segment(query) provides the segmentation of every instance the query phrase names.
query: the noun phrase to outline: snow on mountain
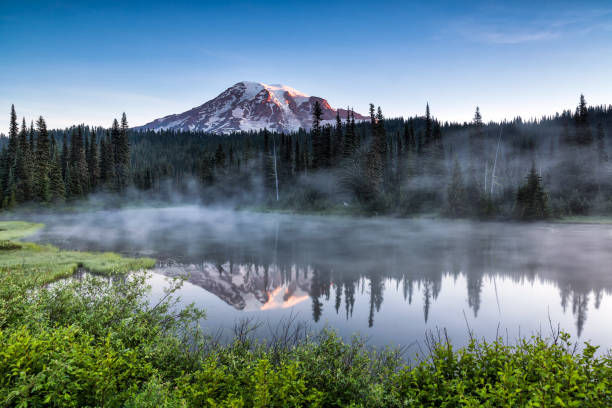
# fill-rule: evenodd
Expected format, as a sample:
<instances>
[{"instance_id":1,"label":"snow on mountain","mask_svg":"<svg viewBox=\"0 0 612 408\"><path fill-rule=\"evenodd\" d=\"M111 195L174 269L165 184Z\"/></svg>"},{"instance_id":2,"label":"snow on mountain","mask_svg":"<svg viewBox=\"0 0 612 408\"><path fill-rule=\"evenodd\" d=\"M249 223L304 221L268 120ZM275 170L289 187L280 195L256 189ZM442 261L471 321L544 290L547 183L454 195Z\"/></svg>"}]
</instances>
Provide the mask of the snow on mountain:
<instances>
[{"instance_id":1,"label":"snow on mountain","mask_svg":"<svg viewBox=\"0 0 612 408\"><path fill-rule=\"evenodd\" d=\"M257 82L244 81L238 83L227 89L215 98L201 105L180 114L169 115L135 128L136 129L202 131L217 133L228 133L242 131L254 131L266 128L272 131L283 132L296 132L299 128L310 129L312 122L311 108L317 100L320 104L322 109L324 121L334 122L337 111L345 121L347 112L345 109L334 110L325 99L307 95L289 86L278 84L269 85ZM355 120L359 121L369 119L355 112Z\"/></svg>"}]
</instances>

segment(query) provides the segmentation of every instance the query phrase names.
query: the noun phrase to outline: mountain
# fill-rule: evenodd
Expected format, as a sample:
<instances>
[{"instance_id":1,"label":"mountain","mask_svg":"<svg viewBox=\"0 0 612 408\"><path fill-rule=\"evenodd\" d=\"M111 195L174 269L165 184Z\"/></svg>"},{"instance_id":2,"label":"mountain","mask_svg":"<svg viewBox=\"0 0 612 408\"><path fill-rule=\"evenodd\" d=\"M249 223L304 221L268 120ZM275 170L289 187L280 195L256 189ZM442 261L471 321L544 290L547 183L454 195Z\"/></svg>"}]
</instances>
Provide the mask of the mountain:
<instances>
[{"instance_id":1,"label":"mountain","mask_svg":"<svg viewBox=\"0 0 612 408\"><path fill-rule=\"evenodd\" d=\"M215 98L199 106L182 113L169 115L135 128L140 129L164 130L168 129L185 131L189 130L222 133L256 130L267 128L272 131L283 132L296 132L299 128L310 129L312 121L311 108L317 100L321 104L323 115L323 120L329 123L335 121L337 110L344 121L348 112L344 109L333 109L325 99L305 94L285 85L268 85L263 83L243 81L238 83L227 89ZM365 120L370 118L355 113L355 121Z\"/></svg>"}]
</instances>

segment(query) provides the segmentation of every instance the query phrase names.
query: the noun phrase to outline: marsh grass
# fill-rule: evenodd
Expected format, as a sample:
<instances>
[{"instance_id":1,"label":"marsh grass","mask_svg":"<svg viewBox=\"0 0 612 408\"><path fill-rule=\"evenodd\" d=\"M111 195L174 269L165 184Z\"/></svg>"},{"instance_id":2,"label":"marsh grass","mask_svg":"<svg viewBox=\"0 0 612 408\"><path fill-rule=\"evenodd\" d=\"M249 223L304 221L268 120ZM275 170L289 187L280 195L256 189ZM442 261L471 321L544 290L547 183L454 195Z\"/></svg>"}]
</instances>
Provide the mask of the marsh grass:
<instances>
[{"instance_id":1,"label":"marsh grass","mask_svg":"<svg viewBox=\"0 0 612 408\"><path fill-rule=\"evenodd\" d=\"M72 275L77 269L82 268L94 273L107 275L120 274L135 270L152 268L156 260L149 258L127 258L114 253L102 253L71 251L65 251L50 245L39 245L35 243L16 241L34 233L41 228L42 224L31 223L18 221L0 222L0 275L14 273L19 269L23 278L33 283L42 284Z\"/></svg>"},{"instance_id":2,"label":"marsh grass","mask_svg":"<svg viewBox=\"0 0 612 408\"><path fill-rule=\"evenodd\" d=\"M564 223L587 224L612 224L612 216L567 216L553 221L553 222Z\"/></svg>"}]
</instances>

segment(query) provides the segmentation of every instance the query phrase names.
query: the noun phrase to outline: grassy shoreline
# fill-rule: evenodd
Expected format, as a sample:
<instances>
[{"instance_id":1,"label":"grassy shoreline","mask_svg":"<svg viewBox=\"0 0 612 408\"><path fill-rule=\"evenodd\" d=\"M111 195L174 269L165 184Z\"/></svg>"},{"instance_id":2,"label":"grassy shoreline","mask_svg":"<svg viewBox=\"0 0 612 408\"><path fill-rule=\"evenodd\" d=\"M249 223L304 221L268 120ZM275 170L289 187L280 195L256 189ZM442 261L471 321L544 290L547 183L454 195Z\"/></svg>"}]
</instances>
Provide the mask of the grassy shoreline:
<instances>
[{"instance_id":1,"label":"grassy shoreline","mask_svg":"<svg viewBox=\"0 0 612 408\"><path fill-rule=\"evenodd\" d=\"M40 245L30 242L24 242L19 239L33 234L44 226L43 224L18 221L5 221L0 223L0 274L5 274L18 269L24 277L38 284L44 284L62 278L70 276L79 268L84 268L93 273L107 275L125 273L133 270L148 269L154 266L156 260L149 258L127 258L111 252L102 253L71 251L65 251L50 245Z\"/></svg>"},{"instance_id":2,"label":"grassy shoreline","mask_svg":"<svg viewBox=\"0 0 612 408\"><path fill-rule=\"evenodd\" d=\"M558 223L577 224L601 224L603 225L608 224L612 224L612 216L569 216L567 217L563 217L557 220L552 221Z\"/></svg>"}]
</instances>

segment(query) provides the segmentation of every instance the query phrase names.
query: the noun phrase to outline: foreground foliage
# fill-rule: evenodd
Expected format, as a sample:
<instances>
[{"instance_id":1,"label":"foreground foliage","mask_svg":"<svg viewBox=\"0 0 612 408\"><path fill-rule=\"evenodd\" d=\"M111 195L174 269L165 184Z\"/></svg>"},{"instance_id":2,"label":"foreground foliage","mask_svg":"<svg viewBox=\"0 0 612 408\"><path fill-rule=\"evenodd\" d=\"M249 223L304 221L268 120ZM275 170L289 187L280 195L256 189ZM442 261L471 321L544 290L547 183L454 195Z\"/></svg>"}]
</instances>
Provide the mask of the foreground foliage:
<instances>
[{"instance_id":1,"label":"foreground foliage","mask_svg":"<svg viewBox=\"0 0 612 408\"><path fill-rule=\"evenodd\" d=\"M103 277L86 274L32 290L31 276L37 273L37 265L14 265L0 270L0 407L82 407L86 406L129 407L289 407L304 406L323 407L346 406L362 407L553 406L595 407L612 406L612 357L608 354L596 355L596 348L588 344L577 354L569 336L562 333L549 339L534 337L509 345L501 339L491 342L473 340L466 348L456 349L446 340L430 343L430 355L407 366L396 350L373 351L358 337L347 343L332 332L325 331L316 336L302 335L288 327L281 328L274 342L263 343L250 339L248 326L239 326L231 343L223 346L214 338L203 335L199 325L205 314L191 306L181 308L172 294L182 283L173 280L167 293L151 302L144 272ZM5 236L13 234L5 224ZM6 241L18 245L27 245L16 241Z\"/></svg>"}]
</instances>

